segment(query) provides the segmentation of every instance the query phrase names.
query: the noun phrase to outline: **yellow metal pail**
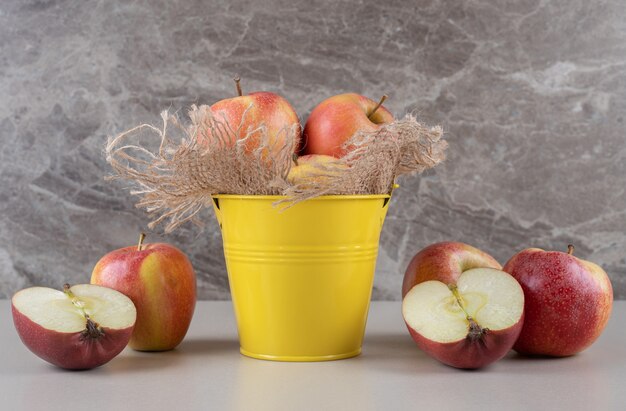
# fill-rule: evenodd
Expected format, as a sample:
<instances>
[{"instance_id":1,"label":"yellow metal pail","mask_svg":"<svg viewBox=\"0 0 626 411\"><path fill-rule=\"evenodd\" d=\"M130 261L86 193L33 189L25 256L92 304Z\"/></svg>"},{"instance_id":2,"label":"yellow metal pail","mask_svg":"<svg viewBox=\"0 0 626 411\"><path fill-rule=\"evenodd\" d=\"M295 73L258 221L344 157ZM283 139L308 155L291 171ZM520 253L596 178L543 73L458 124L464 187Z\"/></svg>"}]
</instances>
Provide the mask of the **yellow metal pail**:
<instances>
[{"instance_id":1,"label":"yellow metal pail","mask_svg":"<svg viewBox=\"0 0 626 411\"><path fill-rule=\"evenodd\" d=\"M284 198L279 196L215 195L213 199L216 216L222 230L225 257L234 309L237 321L242 355L260 359L282 361L323 361L353 357L360 354L372 288L380 233L388 207L390 195L325 196L301 202L284 211L272 204Z\"/></svg>"}]
</instances>

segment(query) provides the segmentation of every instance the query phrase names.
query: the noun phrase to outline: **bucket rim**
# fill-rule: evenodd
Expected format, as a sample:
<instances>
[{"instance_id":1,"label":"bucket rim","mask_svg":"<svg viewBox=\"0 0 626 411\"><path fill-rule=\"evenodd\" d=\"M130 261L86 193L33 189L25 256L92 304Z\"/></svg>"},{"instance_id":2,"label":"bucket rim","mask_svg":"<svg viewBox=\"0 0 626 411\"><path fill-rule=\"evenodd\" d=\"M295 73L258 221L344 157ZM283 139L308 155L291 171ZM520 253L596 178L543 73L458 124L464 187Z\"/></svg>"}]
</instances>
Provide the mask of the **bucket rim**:
<instances>
[{"instance_id":1,"label":"bucket rim","mask_svg":"<svg viewBox=\"0 0 626 411\"><path fill-rule=\"evenodd\" d=\"M376 194L372 195L369 194L365 195L325 195L305 200L308 201L340 200L355 200L378 199L386 199L391 197L391 194ZM249 195L227 194L214 194L210 196L215 199L225 199L258 200L268 200L277 201L290 198L288 196L282 195Z\"/></svg>"}]
</instances>

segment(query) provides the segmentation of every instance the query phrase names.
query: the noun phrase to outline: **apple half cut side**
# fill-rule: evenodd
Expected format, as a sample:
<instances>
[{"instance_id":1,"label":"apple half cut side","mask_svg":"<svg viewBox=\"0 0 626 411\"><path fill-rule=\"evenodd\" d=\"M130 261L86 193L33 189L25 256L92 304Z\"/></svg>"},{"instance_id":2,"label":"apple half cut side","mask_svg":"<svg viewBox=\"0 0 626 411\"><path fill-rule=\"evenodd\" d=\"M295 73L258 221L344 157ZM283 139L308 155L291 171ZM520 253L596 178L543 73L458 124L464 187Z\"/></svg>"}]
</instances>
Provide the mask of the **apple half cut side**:
<instances>
[{"instance_id":1,"label":"apple half cut side","mask_svg":"<svg viewBox=\"0 0 626 411\"><path fill-rule=\"evenodd\" d=\"M136 309L131 300L120 292L101 286L85 284L72 286L66 285L62 291L44 287L32 287L17 292L12 299L12 311L15 327L23 343L35 354L46 361L62 368L75 370L92 368L105 364L121 352L129 342L136 319Z\"/></svg>"},{"instance_id":2,"label":"apple half cut side","mask_svg":"<svg viewBox=\"0 0 626 411\"><path fill-rule=\"evenodd\" d=\"M462 273L457 283L448 285L438 281L431 280L416 285L406 294L402 304L402 311L405 322L412 337L420 349L443 363L453 367L468 369L480 368L500 359L508 353L518 338L523 325L524 297L522 288L512 276L500 270L489 268L475 268Z\"/></svg>"}]
</instances>

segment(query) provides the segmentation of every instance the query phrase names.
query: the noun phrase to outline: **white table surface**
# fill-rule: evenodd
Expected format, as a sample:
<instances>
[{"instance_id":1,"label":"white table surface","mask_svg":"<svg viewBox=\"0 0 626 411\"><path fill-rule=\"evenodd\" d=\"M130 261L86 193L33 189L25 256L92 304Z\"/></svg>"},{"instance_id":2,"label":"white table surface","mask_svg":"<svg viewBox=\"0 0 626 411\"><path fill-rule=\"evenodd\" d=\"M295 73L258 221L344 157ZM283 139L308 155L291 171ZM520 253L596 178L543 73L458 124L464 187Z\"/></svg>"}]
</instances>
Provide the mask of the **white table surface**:
<instances>
[{"instance_id":1,"label":"white table surface","mask_svg":"<svg viewBox=\"0 0 626 411\"><path fill-rule=\"evenodd\" d=\"M164 353L140 353L127 349L109 363L94 370L77 372L65 371L51 366L30 353L22 344L13 327L9 301L0 301L0 410L62 410L66 411L95 410L400 410L511 410L518 409L541 410L626 410L626 301L615 302L613 314L606 331L592 347L577 356L561 359L530 359L511 354L504 359L480 371L461 371L442 365L426 356L414 345L402 321L399 302L374 302L371 307L362 355L352 359L318 363L281 363L250 359L239 354L235 322L230 302L199 302L188 336L176 350Z\"/></svg>"}]
</instances>

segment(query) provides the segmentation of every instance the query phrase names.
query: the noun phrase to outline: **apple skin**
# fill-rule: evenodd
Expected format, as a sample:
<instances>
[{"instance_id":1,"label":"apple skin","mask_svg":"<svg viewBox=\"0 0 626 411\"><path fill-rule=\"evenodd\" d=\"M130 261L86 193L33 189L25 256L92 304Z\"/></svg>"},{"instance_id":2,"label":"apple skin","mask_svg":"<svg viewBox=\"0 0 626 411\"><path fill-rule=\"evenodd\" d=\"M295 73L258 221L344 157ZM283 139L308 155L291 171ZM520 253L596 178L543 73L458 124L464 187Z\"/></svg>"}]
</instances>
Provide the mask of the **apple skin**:
<instances>
[{"instance_id":1,"label":"apple skin","mask_svg":"<svg viewBox=\"0 0 626 411\"><path fill-rule=\"evenodd\" d=\"M92 272L91 283L113 288L129 297L137 308L137 318L134 330L129 344L131 348L140 351L164 351L173 349L182 341L188 329L194 312L196 300L196 278L192 265L184 253L175 247L164 243L144 244L139 252L136 246L127 247L110 252L100 259Z\"/></svg>"},{"instance_id":2,"label":"apple skin","mask_svg":"<svg viewBox=\"0 0 626 411\"><path fill-rule=\"evenodd\" d=\"M211 111L218 122L226 121L235 134L236 139L241 139L245 137L248 130L253 130L265 125L268 134L272 152L278 153L285 144L288 137L300 137L300 124L297 114L289 102L284 98L274 93L268 92L255 92L219 101L211 106ZM258 133L245 142L244 146L247 152L251 152L258 148L260 143L260 134ZM200 133L198 140L200 145L206 145L215 140L208 129L204 133ZM291 128L298 126L298 134L290 133ZM299 142L294 142L294 153L297 148ZM229 144L235 144L234 138Z\"/></svg>"},{"instance_id":3,"label":"apple skin","mask_svg":"<svg viewBox=\"0 0 626 411\"><path fill-rule=\"evenodd\" d=\"M81 370L94 368L103 365L119 354L127 346L133 331L133 326L123 329L111 329L103 326L104 335L96 342L89 339L84 340L80 332L66 333L47 329L37 324L21 313L12 305L12 312L15 327L23 343L36 355L48 362L61 368L73 370Z\"/></svg>"},{"instance_id":4,"label":"apple skin","mask_svg":"<svg viewBox=\"0 0 626 411\"><path fill-rule=\"evenodd\" d=\"M291 184L299 184L300 182L309 178L313 175L315 179L323 179L325 176L316 176L316 174L323 173L326 171L319 167L330 166L334 163L338 163L340 161L335 157L316 154L309 155L301 156L297 158L297 164L290 169L287 179ZM344 168L342 164L336 164L337 169ZM328 173L334 175L335 171L334 169L332 170L328 170Z\"/></svg>"},{"instance_id":5,"label":"apple skin","mask_svg":"<svg viewBox=\"0 0 626 411\"><path fill-rule=\"evenodd\" d=\"M373 132L379 129L381 125L393 122L395 118L384 106L380 106L369 119L368 115L376 108L377 102L361 95L353 93L348 93L331 97L323 101L313 109L306 123L303 134L302 147L300 151L301 155L314 154L322 154L342 158L348 151L341 146L358 131Z\"/></svg>"},{"instance_id":6,"label":"apple skin","mask_svg":"<svg viewBox=\"0 0 626 411\"><path fill-rule=\"evenodd\" d=\"M456 283L459 277L463 272L473 268L492 268L501 270L502 266L492 257L488 254L474 247L464 243L458 242L441 242L427 246L416 254L410 262L405 272L402 288L402 298L416 285L423 282L431 280L440 281L447 285Z\"/></svg>"},{"instance_id":7,"label":"apple skin","mask_svg":"<svg viewBox=\"0 0 626 411\"><path fill-rule=\"evenodd\" d=\"M600 335L608 322L612 308L613 292L609 278L603 269L597 265L564 252L546 251L536 248L529 248L514 255L506 264L503 270L517 279L524 291L526 321L519 337L513 348L521 354L551 356L560 357L573 355L590 346Z\"/></svg>"},{"instance_id":8,"label":"apple skin","mask_svg":"<svg viewBox=\"0 0 626 411\"><path fill-rule=\"evenodd\" d=\"M411 336L419 348L434 358L445 364L456 368L467 369L477 369L488 365L502 358L511 350L521 331L524 323L524 314L522 314L520 320L512 326L502 330L490 331L483 336L482 340L473 342L468 338L453 342L447 343L436 342L426 338L413 329L405 322Z\"/></svg>"}]
</instances>

